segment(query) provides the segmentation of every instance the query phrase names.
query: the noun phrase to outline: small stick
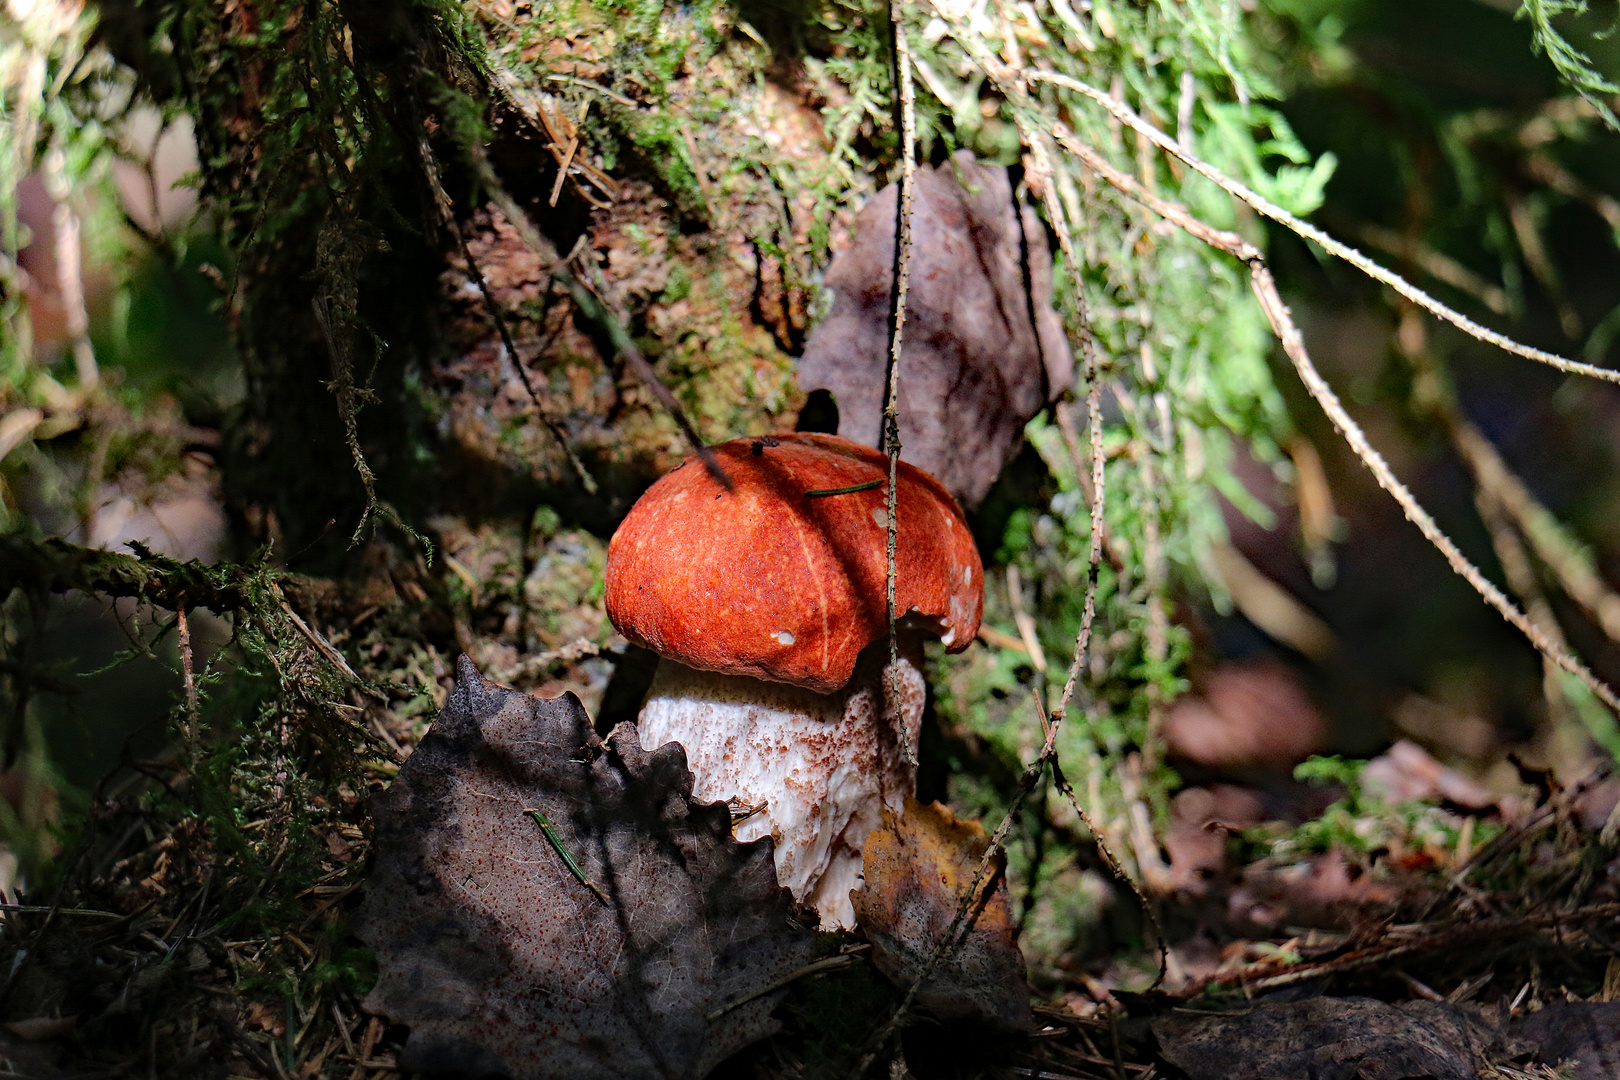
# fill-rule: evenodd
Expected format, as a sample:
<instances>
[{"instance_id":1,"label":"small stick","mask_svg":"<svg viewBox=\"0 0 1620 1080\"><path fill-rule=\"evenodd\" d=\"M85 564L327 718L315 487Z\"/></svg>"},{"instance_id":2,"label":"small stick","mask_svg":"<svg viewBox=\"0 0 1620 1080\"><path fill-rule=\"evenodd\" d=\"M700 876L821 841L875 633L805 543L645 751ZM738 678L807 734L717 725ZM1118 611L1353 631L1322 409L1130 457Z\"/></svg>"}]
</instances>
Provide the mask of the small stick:
<instances>
[{"instance_id":1,"label":"small stick","mask_svg":"<svg viewBox=\"0 0 1620 1080\"><path fill-rule=\"evenodd\" d=\"M712 1022L728 1012L757 999L777 991L802 978L846 967L855 962L856 954L842 954L815 961L773 981L758 989L733 1000L706 1014L705 1019ZM865 950L871 946L862 946Z\"/></svg>"},{"instance_id":2,"label":"small stick","mask_svg":"<svg viewBox=\"0 0 1620 1080\"><path fill-rule=\"evenodd\" d=\"M541 258L552 278L564 287L580 312L607 335L617 355L623 359L626 367L670 414L687 439L708 473L729 492L736 489L712 449L703 440L670 390L665 386L626 329L613 314L566 265L549 240L542 235L529 216L506 190L487 161L475 147L472 164L489 190L490 199L512 225L526 245Z\"/></svg>"},{"instance_id":3,"label":"small stick","mask_svg":"<svg viewBox=\"0 0 1620 1080\"><path fill-rule=\"evenodd\" d=\"M890 0L889 10L894 64L894 105L896 125L901 133L900 173L896 203L896 241L889 318L889 351L886 364L881 447L888 457L888 482L886 504L886 607L890 661L885 676L885 694L893 701L893 684L899 664L897 593L898 467L901 450L900 419L898 399L913 238L912 225L915 178L916 128L911 54L904 25L902 0ZM902 731L898 740L906 766L915 768L917 761L909 740Z\"/></svg>"},{"instance_id":4,"label":"small stick","mask_svg":"<svg viewBox=\"0 0 1620 1080\"><path fill-rule=\"evenodd\" d=\"M61 147L53 145L45 157L45 179L48 192L54 201L53 216L54 252L57 264L57 288L67 315L67 330L72 340L72 349L79 381L78 390L80 403L98 388L100 375L90 335L82 272L81 220L71 206L71 184L65 172L65 155Z\"/></svg>"},{"instance_id":5,"label":"small stick","mask_svg":"<svg viewBox=\"0 0 1620 1080\"><path fill-rule=\"evenodd\" d=\"M1607 921L1620 915L1620 903L1610 902L1590 905L1563 912L1545 912L1516 917L1477 919L1434 928L1424 926L1411 936L1387 933L1381 942L1345 953L1330 960L1290 964L1266 962L1247 969L1219 972L1196 981L1180 991L1184 999L1200 995L1212 987L1240 985L1253 992L1267 991L1329 975L1381 966L1397 958L1448 949L1454 950L1495 939L1516 940L1537 931L1557 929L1583 923Z\"/></svg>"},{"instance_id":6,"label":"small stick","mask_svg":"<svg viewBox=\"0 0 1620 1080\"><path fill-rule=\"evenodd\" d=\"M295 627L316 650L364 693L386 704L387 698L383 692L365 683L343 656L327 639L300 617L287 601L278 583L272 583L271 590L276 596L279 606Z\"/></svg>"},{"instance_id":7,"label":"small stick","mask_svg":"<svg viewBox=\"0 0 1620 1080\"><path fill-rule=\"evenodd\" d=\"M455 240L467 267L468 275L483 296L486 310L501 340L510 361L534 406L541 422L556 441L587 492L594 495L599 490L596 482L577 455L561 422L551 414L539 395L516 345L499 302L482 271L455 217L453 203L443 185L425 138L419 136L417 146L423 172L432 191L441 225ZM555 206L564 179L573 160L578 141L576 136L569 141L566 153L560 161L557 182L551 194L550 205Z\"/></svg>"},{"instance_id":8,"label":"small stick","mask_svg":"<svg viewBox=\"0 0 1620 1080\"><path fill-rule=\"evenodd\" d=\"M680 129L693 173L707 208L713 210L717 208L708 177L699 163L696 143L688 124L682 123Z\"/></svg>"},{"instance_id":9,"label":"small stick","mask_svg":"<svg viewBox=\"0 0 1620 1080\"><path fill-rule=\"evenodd\" d=\"M602 889L587 876L563 843L548 818L539 809L525 808L522 813L530 815L539 826L551 846L577 880L588 888L604 906L611 906L611 902Z\"/></svg>"},{"instance_id":10,"label":"small stick","mask_svg":"<svg viewBox=\"0 0 1620 1080\"><path fill-rule=\"evenodd\" d=\"M358 1054L345 1020L339 1008L338 1003L334 1001L330 1006L333 1019L337 1030L348 1054L351 1059L357 1061L361 1060Z\"/></svg>"},{"instance_id":11,"label":"small stick","mask_svg":"<svg viewBox=\"0 0 1620 1080\"><path fill-rule=\"evenodd\" d=\"M804 493L804 498L816 498L841 495L876 489L884 485L885 481L880 479L870 481L843 487L809 490Z\"/></svg>"},{"instance_id":12,"label":"small stick","mask_svg":"<svg viewBox=\"0 0 1620 1080\"><path fill-rule=\"evenodd\" d=\"M552 207L556 206L565 180L572 163L579 144L578 135L570 138L559 165L557 176L547 204Z\"/></svg>"},{"instance_id":13,"label":"small stick","mask_svg":"<svg viewBox=\"0 0 1620 1080\"><path fill-rule=\"evenodd\" d=\"M1047 660L1039 640L1034 619L1025 609L1023 602L1021 576L1015 564L1009 564L1006 573L1007 588L1014 621L1023 644L1037 673L1044 674L1047 669Z\"/></svg>"},{"instance_id":14,"label":"small stick","mask_svg":"<svg viewBox=\"0 0 1620 1080\"><path fill-rule=\"evenodd\" d=\"M180 657L182 666L183 688L186 707L187 723L185 734L188 745L194 742L200 725L199 710L199 697L195 679L194 664L190 633L185 607L182 603L176 610Z\"/></svg>"}]
</instances>

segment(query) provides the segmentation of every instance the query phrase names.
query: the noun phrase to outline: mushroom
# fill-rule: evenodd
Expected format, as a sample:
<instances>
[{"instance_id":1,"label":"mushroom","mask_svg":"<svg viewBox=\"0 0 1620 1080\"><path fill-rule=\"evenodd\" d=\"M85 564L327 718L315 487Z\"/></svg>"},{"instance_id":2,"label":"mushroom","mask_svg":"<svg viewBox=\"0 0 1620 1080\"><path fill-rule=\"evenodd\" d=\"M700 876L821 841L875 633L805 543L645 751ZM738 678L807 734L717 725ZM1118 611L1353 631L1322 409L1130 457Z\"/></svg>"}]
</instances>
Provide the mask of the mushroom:
<instances>
[{"instance_id":1,"label":"mushroom","mask_svg":"<svg viewBox=\"0 0 1620 1080\"><path fill-rule=\"evenodd\" d=\"M682 745L694 775L694 799L730 802L742 815L733 827L739 841L773 836L777 879L832 928L854 927L850 890L860 882L862 844L888 808L898 815L916 786L915 751L927 690L920 670L924 635L937 635L951 652L967 648L982 616L983 572L974 542L956 502L934 478L902 461L898 467L896 610L901 615L900 660L889 670L886 607L886 456L868 447L826 434L794 434L731 441L712 448L734 485L729 492L692 459L659 480L637 502L610 542L606 572L606 608L617 630L661 657L637 724L647 750L674 740Z\"/></svg>"}]
</instances>

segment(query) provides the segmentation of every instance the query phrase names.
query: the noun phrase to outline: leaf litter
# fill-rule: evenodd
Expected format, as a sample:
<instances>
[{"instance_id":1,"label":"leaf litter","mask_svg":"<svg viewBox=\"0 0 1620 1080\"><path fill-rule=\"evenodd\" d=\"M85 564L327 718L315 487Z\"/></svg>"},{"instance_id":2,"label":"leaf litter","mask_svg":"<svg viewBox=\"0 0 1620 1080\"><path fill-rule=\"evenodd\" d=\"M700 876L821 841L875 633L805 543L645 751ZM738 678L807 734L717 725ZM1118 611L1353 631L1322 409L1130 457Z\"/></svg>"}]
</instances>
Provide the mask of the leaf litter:
<instances>
[{"instance_id":1,"label":"leaf litter","mask_svg":"<svg viewBox=\"0 0 1620 1080\"><path fill-rule=\"evenodd\" d=\"M400 1065L461 1075L699 1077L735 1051L776 1031L773 1011L818 950L817 936L791 924L791 905L771 874L770 847L734 844L724 806L692 806L689 773L677 745L645 754L629 724L600 739L576 698L538 699L487 683L464 658L447 708L376 806L377 862L359 932L376 949L382 976L365 1006L411 1028ZM1500 998L1480 1008L1463 1001L1480 983L1466 981L1447 1002L1399 969L1448 971L1447 955L1488 959L1512 941L1553 931L1566 948L1613 919L1614 874L1589 874L1558 911L1481 919L1480 892L1439 893L1434 873L1463 874L1511 851L1497 843L1461 867L1407 857L1378 859L1332 847L1305 865L1363 863L1362 879L1388 882L1362 896L1369 909L1343 934L1311 934L1268 951L1258 941L1172 994L1114 994L1100 984L1063 1014L1031 1008L1004 883L998 885L942 968L916 994L920 1007L941 1022L1018 1034L1047 1021L1035 1040L1009 1044L1004 1060L1065 1065L1060 1075L1116 1075L1127 1060L1184 1074L1387 1078L1541 1074L1562 1065L1581 1077L1613 1074L1615 1017L1611 1001L1562 1001L1548 988L1524 1011ZM919 976L987 842L979 826L914 800L868 842L867 880L854 899L876 968L903 989ZM1528 854L1536 890L1567 877L1536 838L1539 827L1567 818L1578 791L1548 789L1539 808L1456 799L1455 780L1421 771L1452 812L1517 819L1508 831ZM1238 1012L1167 1012L1182 1001L1208 1006L1235 987L1312 994L1296 1001L1268 999ZM1408 980L1420 1002L1383 1003L1392 974ZM1416 924L1392 925L1398 907L1417 916ZM1389 782L1369 765L1369 788ZM1411 772L1410 754L1387 760Z\"/></svg>"}]
</instances>

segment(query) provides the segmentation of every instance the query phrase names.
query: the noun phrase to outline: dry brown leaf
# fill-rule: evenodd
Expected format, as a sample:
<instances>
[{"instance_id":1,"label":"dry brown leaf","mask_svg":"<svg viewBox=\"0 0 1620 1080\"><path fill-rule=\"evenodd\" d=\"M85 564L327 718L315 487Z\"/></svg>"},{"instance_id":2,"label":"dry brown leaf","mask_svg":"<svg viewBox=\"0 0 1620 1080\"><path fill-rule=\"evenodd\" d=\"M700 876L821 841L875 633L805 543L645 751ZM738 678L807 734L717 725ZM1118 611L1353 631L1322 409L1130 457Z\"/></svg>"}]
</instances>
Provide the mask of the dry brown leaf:
<instances>
[{"instance_id":1,"label":"dry brown leaf","mask_svg":"<svg viewBox=\"0 0 1620 1080\"><path fill-rule=\"evenodd\" d=\"M378 952L379 980L365 1007L412 1028L401 1063L408 1069L531 1080L553 1077L697 1078L738 1049L773 1032L775 995L758 997L710 1021L706 1014L746 997L802 965L812 953L813 935L792 928L788 894L775 883L769 843L736 844L726 808L690 802L691 778L678 745L642 752L632 725L619 725L603 743L574 695L544 701L485 681L463 656L455 690L435 724L375 806L377 860L359 922L359 935ZM592 886L578 880L528 810L540 810Z\"/></svg>"},{"instance_id":2,"label":"dry brown leaf","mask_svg":"<svg viewBox=\"0 0 1620 1080\"><path fill-rule=\"evenodd\" d=\"M1367 762L1361 778L1369 792L1391 804L1422 800L1446 801L1468 810L1479 811L1496 807L1497 798L1469 778L1443 765L1418 744L1400 738L1383 754Z\"/></svg>"},{"instance_id":3,"label":"dry brown leaf","mask_svg":"<svg viewBox=\"0 0 1620 1080\"><path fill-rule=\"evenodd\" d=\"M1051 306L1051 266L1045 230L1033 210L1015 201L1005 168L979 164L964 150L936 169L922 168L916 174L913 240L899 399L903 458L939 478L965 508L976 507L1022 442L1025 423L1073 383L1073 362L1060 319ZM892 286L897 190L892 184L871 200L857 218L855 243L832 260L824 282L835 293L831 313L810 333L799 368L800 385L807 393L823 388L834 396L839 410L838 434L867 445L878 446L888 350L888 313Z\"/></svg>"},{"instance_id":4,"label":"dry brown leaf","mask_svg":"<svg viewBox=\"0 0 1620 1080\"><path fill-rule=\"evenodd\" d=\"M902 988L912 985L953 920L960 897L969 889L989 840L978 822L958 820L947 807L907 799L905 814L897 820L886 810L884 828L868 835L864 850L865 883L852 896L858 922L872 944L874 964ZM942 1019L974 1020L1003 1031L1027 1031L1033 1019L1004 880L1000 876L961 945L939 967L917 994L918 1004Z\"/></svg>"},{"instance_id":5,"label":"dry brown leaf","mask_svg":"<svg viewBox=\"0 0 1620 1080\"><path fill-rule=\"evenodd\" d=\"M1208 769L1233 771L1251 769L1285 772L1311 755L1325 752L1330 744L1329 724L1296 670L1273 658L1227 662L1210 673L1195 692L1181 697L1171 707L1163 728L1169 758L1188 761Z\"/></svg>"}]
</instances>

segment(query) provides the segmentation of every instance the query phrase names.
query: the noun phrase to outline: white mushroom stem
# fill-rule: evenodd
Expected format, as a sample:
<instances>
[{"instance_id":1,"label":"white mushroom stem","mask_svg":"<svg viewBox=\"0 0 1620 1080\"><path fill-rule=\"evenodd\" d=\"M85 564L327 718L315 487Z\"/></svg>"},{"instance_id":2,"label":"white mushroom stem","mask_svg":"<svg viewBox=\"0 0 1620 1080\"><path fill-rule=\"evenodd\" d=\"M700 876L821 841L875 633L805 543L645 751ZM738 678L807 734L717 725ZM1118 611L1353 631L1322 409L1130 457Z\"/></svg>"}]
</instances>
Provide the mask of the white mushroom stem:
<instances>
[{"instance_id":1,"label":"white mushroom stem","mask_svg":"<svg viewBox=\"0 0 1620 1080\"><path fill-rule=\"evenodd\" d=\"M853 929L856 917L848 894L861 883L862 847L869 833L881 826L883 807L902 814L906 797L915 793L915 753L927 691L917 660L902 655L893 683L895 700L886 703L882 657L863 657L850 684L828 696L790 685L692 669L662 658L637 724L641 743L648 750L672 741L682 744L694 778L693 798L702 802L728 802L762 809L738 821L733 831L740 842L772 836L777 879L799 902L817 909L823 928Z\"/></svg>"}]
</instances>

